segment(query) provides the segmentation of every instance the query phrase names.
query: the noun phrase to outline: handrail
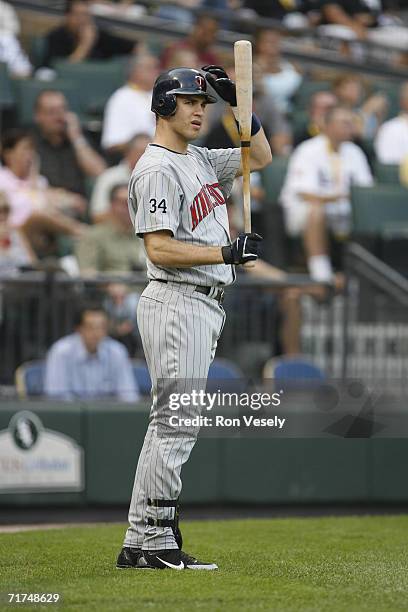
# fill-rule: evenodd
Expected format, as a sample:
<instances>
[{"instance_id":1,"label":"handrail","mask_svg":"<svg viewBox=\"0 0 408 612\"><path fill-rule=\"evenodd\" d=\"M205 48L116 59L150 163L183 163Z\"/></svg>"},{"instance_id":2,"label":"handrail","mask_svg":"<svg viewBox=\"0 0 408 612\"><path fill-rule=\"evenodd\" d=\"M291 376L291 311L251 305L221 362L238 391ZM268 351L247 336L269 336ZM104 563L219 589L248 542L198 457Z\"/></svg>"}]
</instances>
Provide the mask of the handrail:
<instances>
[{"instance_id":1,"label":"handrail","mask_svg":"<svg viewBox=\"0 0 408 612\"><path fill-rule=\"evenodd\" d=\"M347 248L346 253L346 269L348 275L355 274L360 275L378 288L391 296L404 306L408 306L408 279L383 262L362 246L356 243L350 243Z\"/></svg>"}]
</instances>

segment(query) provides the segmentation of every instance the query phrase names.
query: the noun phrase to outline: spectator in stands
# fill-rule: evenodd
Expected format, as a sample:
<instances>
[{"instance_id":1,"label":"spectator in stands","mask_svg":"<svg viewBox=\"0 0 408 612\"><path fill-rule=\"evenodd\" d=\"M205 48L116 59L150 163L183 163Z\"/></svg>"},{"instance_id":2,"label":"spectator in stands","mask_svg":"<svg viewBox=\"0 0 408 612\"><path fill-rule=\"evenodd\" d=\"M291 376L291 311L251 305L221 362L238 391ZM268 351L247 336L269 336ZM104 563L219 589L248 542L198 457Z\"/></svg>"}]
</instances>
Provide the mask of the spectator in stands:
<instances>
[{"instance_id":1,"label":"spectator in stands","mask_svg":"<svg viewBox=\"0 0 408 612\"><path fill-rule=\"evenodd\" d=\"M261 28L256 31L254 46L254 55L255 61L259 66L263 73L264 84L266 92L273 98L278 110L284 113L289 112L291 105L291 99L302 82L302 77L294 66L290 62L283 59L281 55L281 33L270 28Z\"/></svg>"},{"instance_id":2,"label":"spectator in stands","mask_svg":"<svg viewBox=\"0 0 408 612\"><path fill-rule=\"evenodd\" d=\"M12 5L8 2L0 0L0 33L11 34L17 37L20 33L20 25L18 17L16 11Z\"/></svg>"},{"instance_id":3,"label":"spectator in stands","mask_svg":"<svg viewBox=\"0 0 408 612\"><path fill-rule=\"evenodd\" d=\"M139 353L142 358L143 356L142 342L137 323L137 307L140 297L140 292L134 290L128 285L119 282L111 283L106 288L106 297L104 301L104 306L109 318L109 335L124 344L132 358Z\"/></svg>"},{"instance_id":4,"label":"spectator in stands","mask_svg":"<svg viewBox=\"0 0 408 612\"><path fill-rule=\"evenodd\" d=\"M35 265L36 257L24 235L18 230L12 227L10 223L10 215L11 209L6 195L0 191L0 273L9 272L14 272L21 267Z\"/></svg>"},{"instance_id":5,"label":"spectator in stands","mask_svg":"<svg viewBox=\"0 0 408 612\"><path fill-rule=\"evenodd\" d=\"M171 69L183 66L197 69L201 68L202 64L196 52L191 49L185 48L175 48L174 50L169 52L166 57L166 65L162 66L164 70L171 70Z\"/></svg>"},{"instance_id":6,"label":"spectator in stands","mask_svg":"<svg viewBox=\"0 0 408 612\"><path fill-rule=\"evenodd\" d=\"M355 120L356 136L365 139L373 139L379 127L383 122L387 112L388 104L386 96L382 94L375 94L365 98L364 86L362 78L357 74L349 73L351 74L343 74L336 78L333 84L333 91L340 105L348 108L355 113Z\"/></svg>"},{"instance_id":7,"label":"spectator in stands","mask_svg":"<svg viewBox=\"0 0 408 612\"><path fill-rule=\"evenodd\" d=\"M382 163L387 164L400 164L408 154L408 80L402 86L400 92L400 114L396 117L385 122L380 128L377 135L375 143L375 149L378 160Z\"/></svg>"},{"instance_id":8,"label":"spectator in stands","mask_svg":"<svg viewBox=\"0 0 408 612\"><path fill-rule=\"evenodd\" d=\"M323 128L326 115L328 110L337 105L337 97L331 91L318 91L311 96L309 106L307 113L307 118L304 126L295 133L295 145L297 146L302 142L320 134Z\"/></svg>"},{"instance_id":9,"label":"spectator in stands","mask_svg":"<svg viewBox=\"0 0 408 612\"><path fill-rule=\"evenodd\" d=\"M44 65L49 67L55 60L64 59L74 63L89 59L108 59L120 55L126 55L136 50L137 46L135 42L113 35L96 25L90 10L90 2L86 0L67 0L64 21L62 25L48 33L46 41L47 45L47 52Z\"/></svg>"},{"instance_id":10,"label":"spectator in stands","mask_svg":"<svg viewBox=\"0 0 408 612\"><path fill-rule=\"evenodd\" d=\"M110 194L110 208L109 215L105 221L89 228L79 241L76 247L76 252L81 272L89 274L94 274L99 272L128 273L134 270L144 269L145 265L143 250L134 239L134 233L128 211L128 191L127 182L113 187Z\"/></svg>"},{"instance_id":11,"label":"spectator in stands","mask_svg":"<svg viewBox=\"0 0 408 612\"><path fill-rule=\"evenodd\" d=\"M291 28L307 27L315 24L318 19L319 14L320 0L245 0L244 5L247 9L255 12L257 16L281 21L286 27Z\"/></svg>"},{"instance_id":12,"label":"spectator in stands","mask_svg":"<svg viewBox=\"0 0 408 612\"><path fill-rule=\"evenodd\" d=\"M155 57L147 54L142 54L135 58L131 67L128 82L112 94L107 103L104 116L102 139L102 146L107 150L113 153L123 153L126 145L134 135L143 132L153 137L155 129L155 116L151 109L151 99L153 84L159 73L159 63Z\"/></svg>"},{"instance_id":13,"label":"spectator in stands","mask_svg":"<svg viewBox=\"0 0 408 612\"><path fill-rule=\"evenodd\" d=\"M18 78L22 78L30 76L32 69L31 63L22 48L18 39L14 34L6 33L0 29L0 62L5 63L11 76ZM0 5L0 14L2 9Z\"/></svg>"},{"instance_id":14,"label":"spectator in stands","mask_svg":"<svg viewBox=\"0 0 408 612\"><path fill-rule=\"evenodd\" d=\"M110 194L113 187L118 184L128 182L130 178L132 170L139 159L144 152L150 140L147 134L141 133L135 135L126 146L123 160L117 165L109 168L102 173L95 182L90 202L90 213L93 221L98 223L105 220L109 216L110 200Z\"/></svg>"},{"instance_id":15,"label":"spectator in stands","mask_svg":"<svg viewBox=\"0 0 408 612\"><path fill-rule=\"evenodd\" d=\"M322 33L344 40L368 40L375 43L406 52L408 45L408 28L404 27L399 21L383 14L383 2L379 0L321 0L321 11L323 25L319 28Z\"/></svg>"},{"instance_id":16,"label":"spectator in stands","mask_svg":"<svg viewBox=\"0 0 408 612\"><path fill-rule=\"evenodd\" d=\"M342 241L347 236L350 228L350 188L352 184L367 186L372 185L372 176L366 158L358 146L350 142L353 132L353 118L350 110L337 106L327 112L323 133L299 145L295 150L290 160L286 177L281 194L281 201L284 207L286 227L289 234L293 236L302 236L310 275L315 280L321 282L332 282L333 272L330 260L328 243L329 231Z\"/></svg>"},{"instance_id":17,"label":"spectator in stands","mask_svg":"<svg viewBox=\"0 0 408 612\"><path fill-rule=\"evenodd\" d=\"M63 213L57 206L52 190L48 190L48 181L36 171L35 162L35 150L32 138L28 130L15 128L7 131L3 134L1 145L1 161L3 165L0 169L0 190L5 193L11 207L10 221L12 226L21 228L32 244L35 250L42 248L44 234L51 234L55 236L63 233L78 237L83 232L83 225Z\"/></svg>"},{"instance_id":18,"label":"spectator in stands","mask_svg":"<svg viewBox=\"0 0 408 612\"><path fill-rule=\"evenodd\" d=\"M63 400L92 399L106 399L116 398L121 401L132 402L137 400L139 395L128 354L124 346L115 340L107 336L108 326L108 318L104 310L99 306L88 305L81 308L77 315L75 322L76 332L57 341L50 349L47 356L45 376L45 392L48 397Z\"/></svg>"},{"instance_id":19,"label":"spectator in stands","mask_svg":"<svg viewBox=\"0 0 408 612\"><path fill-rule=\"evenodd\" d=\"M20 25L16 11L9 3L0 0L0 61L6 64L10 74L14 77L28 77L31 73L32 67L27 56L21 47L18 37L20 33Z\"/></svg>"},{"instance_id":20,"label":"spectator in stands","mask_svg":"<svg viewBox=\"0 0 408 612\"><path fill-rule=\"evenodd\" d=\"M176 21L179 23L185 23L191 25L194 20L194 14L192 10L201 6L203 0L170 0L169 2L161 3L154 14L162 19ZM183 63L178 66L184 65Z\"/></svg>"},{"instance_id":21,"label":"spectator in stands","mask_svg":"<svg viewBox=\"0 0 408 612\"><path fill-rule=\"evenodd\" d=\"M83 135L78 117L73 113L68 111L65 96L60 92L51 89L42 91L37 97L34 110L35 120L34 139L39 157L40 165L39 172L46 177L51 186L60 190L59 197L66 202L66 206L80 212L85 212L86 202L84 198L86 194L86 177L98 177L106 168L106 164L102 157L91 147Z\"/></svg>"},{"instance_id":22,"label":"spectator in stands","mask_svg":"<svg viewBox=\"0 0 408 612\"><path fill-rule=\"evenodd\" d=\"M213 49L216 39L219 27L218 21L215 18L205 14L197 16L194 26L191 28L191 32L187 37L168 46L164 51L161 58L162 67L169 66L169 58L171 58L176 50L183 49L189 49L197 54L201 66L214 64L216 65L220 64L220 59L218 55Z\"/></svg>"}]
</instances>

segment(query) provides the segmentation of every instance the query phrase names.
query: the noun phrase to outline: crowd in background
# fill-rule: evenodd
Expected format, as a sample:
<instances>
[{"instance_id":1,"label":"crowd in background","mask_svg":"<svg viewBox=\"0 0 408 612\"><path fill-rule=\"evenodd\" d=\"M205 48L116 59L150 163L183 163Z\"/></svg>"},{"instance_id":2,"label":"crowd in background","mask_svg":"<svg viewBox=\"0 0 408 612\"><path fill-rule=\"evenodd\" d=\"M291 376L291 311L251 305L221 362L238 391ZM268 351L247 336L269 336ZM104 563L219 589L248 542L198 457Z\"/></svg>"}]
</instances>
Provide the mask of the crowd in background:
<instances>
[{"instance_id":1,"label":"crowd in background","mask_svg":"<svg viewBox=\"0 0 408 612\"><path fill-rule=\"evenodd\" d=\"M156 15L191 23L191 6L225 11L218 20L206 13L193 20L188 35L153 52L147 43L127 40L96 26L91 3L84 0L69 1L61 24L46 35L43 59L36 76L49 79L36 97L30 125L20 125L15 115L2 125L0 179L0 271L32 268L51 257L58 259L62 268L71 274L128 273L145 270L142 243L134 237L127 210L127 182L134 167L155 131L155 118L150 108L152 86L160 71L182 65L197 68L210 64L222 64L233 79L234 75L233 57L216 44L219 27L230 27L228 11L243 16L255 15L276 19L289 28L312 27L338 42L340 51L350 55L360 53L354 42L372 40L392 47L393 61L400 66L407 65L407 29L396 14L397 2L330 0L296 2L221 0L179 0L175 6L166 3L156 11ZM390 117L390 100L386 92L354 73L325 74L305 105L299 108L299 94L310 75L282 55L283 33L268 26L258 28L253 36L254 109L261 120L275 157L288 160L286 177L279 198L286 235L301 241L305 266L313 280L340 285L341 263L332 244L341 246L350 234L350 185L372 185L374 163L400 165L401 183L408 185L408 81L401 84L398 107ZM109 60L116 56L127 56L127 79L106 101L99 133L89 132L69 106L66 96L52 84L54 64L62 59L74 64L89 60ZM35 69L19 41L20 25L13 7L0 0L0 61L6 63L13 77L29 78ZM106 304L111 315L113 334L133 352L138 341L134 314L138 296L119 282L106 287ZM221 103L208 108L205 125L197 144L208 148L238 146L239 134L229 106ZM251 178L254 229L262 234L269 205L260 174L254 173ZM232 233L242 230L240 188L238 181L229 204ZM277 261L266 256L254 273L268 278L282 278L284 271L276 267ZM286 352L299 350L298 339L288 329ZM125 11L134 3L126 1L104 4L112 10ZM294 320L288 320L289 329L295 326Z\"/></svg>"}]
</instances>

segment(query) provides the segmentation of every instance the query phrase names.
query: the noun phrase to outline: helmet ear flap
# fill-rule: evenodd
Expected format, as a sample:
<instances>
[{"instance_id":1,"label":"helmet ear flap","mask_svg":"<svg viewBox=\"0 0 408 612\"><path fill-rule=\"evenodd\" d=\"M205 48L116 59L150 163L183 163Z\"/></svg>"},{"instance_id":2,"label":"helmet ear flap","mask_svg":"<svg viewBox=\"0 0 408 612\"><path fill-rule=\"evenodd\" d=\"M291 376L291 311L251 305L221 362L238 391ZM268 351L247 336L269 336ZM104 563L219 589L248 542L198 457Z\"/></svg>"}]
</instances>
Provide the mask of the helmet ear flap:
<instances>
[{"instance_id":1,"label":"helmet ear flap","mask_svg":"<svg viewBox=\"0 0 408 612\"><path fill-rule=\"evenodd\" d=\"M162 117L166 117L170 116L174 114L176 110L177 102L176 96L177 95L173 94L164 93L158 97L156 105L155 111L158 115Z\"/></svg>"}]
</instances>

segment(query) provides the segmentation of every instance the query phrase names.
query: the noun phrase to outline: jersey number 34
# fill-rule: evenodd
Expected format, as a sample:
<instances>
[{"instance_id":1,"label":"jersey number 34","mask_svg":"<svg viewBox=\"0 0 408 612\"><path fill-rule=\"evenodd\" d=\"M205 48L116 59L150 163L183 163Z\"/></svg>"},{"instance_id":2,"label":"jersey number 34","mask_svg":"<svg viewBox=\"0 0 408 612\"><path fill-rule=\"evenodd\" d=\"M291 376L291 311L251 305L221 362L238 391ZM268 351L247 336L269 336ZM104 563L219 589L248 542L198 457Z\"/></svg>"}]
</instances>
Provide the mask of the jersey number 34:
<instances>
[{"instance_id":1,"label":"jersey number 34","mask_svg":"<svg viewBox=\"0 0 408 612\"><path fill-rule=\"evenodd\" d=\"M157 201L155 198L151 198L149 202L151 205L150 209L150 213L155 213L159 211L163 212L161 213L166 213L167 211L167 207L165 199L162 199L157 205Z\"/></svg>"}]
</instances>

